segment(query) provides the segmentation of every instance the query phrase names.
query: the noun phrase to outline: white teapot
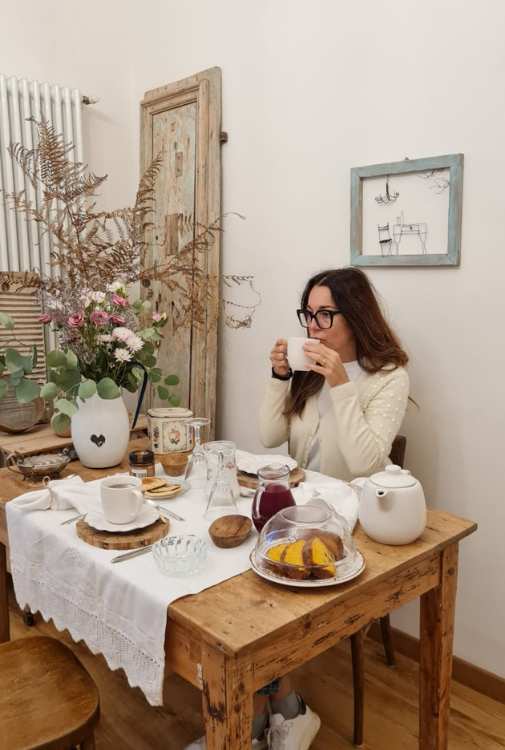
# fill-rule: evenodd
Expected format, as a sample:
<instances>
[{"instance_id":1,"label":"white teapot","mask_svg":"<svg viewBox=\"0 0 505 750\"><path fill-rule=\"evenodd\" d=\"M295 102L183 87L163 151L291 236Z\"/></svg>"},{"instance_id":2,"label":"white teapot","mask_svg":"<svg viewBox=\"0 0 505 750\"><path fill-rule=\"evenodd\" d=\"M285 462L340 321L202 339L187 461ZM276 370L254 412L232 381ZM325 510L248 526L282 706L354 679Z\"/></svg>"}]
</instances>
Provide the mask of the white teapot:
<instances>
[{"instance_id":1,"label":"white teapot","mask_svg":"<svg viewBox=\"0 0 505 750\"><path fill-rule=\"evenodd\" d=\"M412 476L408 470L403 469L399 466L391 464L381 471L366 479L359 479L354 481L360 488L359 520L364 531L374 540L384 544L397 545L409 544L421 535L426 525L426 504L423 489L419 481Z\"/></svg>"}]
</instances>

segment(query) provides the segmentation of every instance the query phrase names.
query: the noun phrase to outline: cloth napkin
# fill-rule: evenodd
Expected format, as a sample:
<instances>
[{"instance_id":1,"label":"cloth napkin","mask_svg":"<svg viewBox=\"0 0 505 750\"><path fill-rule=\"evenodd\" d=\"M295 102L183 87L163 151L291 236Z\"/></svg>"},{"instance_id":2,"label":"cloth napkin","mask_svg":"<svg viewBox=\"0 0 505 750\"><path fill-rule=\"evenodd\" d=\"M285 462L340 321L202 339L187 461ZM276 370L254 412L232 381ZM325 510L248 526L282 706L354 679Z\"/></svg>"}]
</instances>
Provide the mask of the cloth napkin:
<instances>
[{"instance_id":1,"label":"cloth napkin","mask_svg":"<svg viewBox=\"0 0 505 750\"><path fill-rule=\"evenodd\" d=\"M74 508L80 513L86 513L92 511L101 511L100 490L96 483L86 483L78 476L74 475L60 480L49 481L47 485L41 489L25 493L11 501L14 506L24 512L28 512L44 510L54 510L59 511Z\"/></svg>"},{"instance_id":2,"label":"cloth napkin","mask_svg":"<svg viewBox=\"0 0 505 750\"><path fill-rule=\"evenodd\" d=\"M328 477L317 472L306 471L307 481L292 490L297 504L304 504L314 499L321 499L328 503L333 509L347 521L351 534L354 529L358 519L359 505L359 495L352 486L346 482Z\"/></svg>"}]
</instances>

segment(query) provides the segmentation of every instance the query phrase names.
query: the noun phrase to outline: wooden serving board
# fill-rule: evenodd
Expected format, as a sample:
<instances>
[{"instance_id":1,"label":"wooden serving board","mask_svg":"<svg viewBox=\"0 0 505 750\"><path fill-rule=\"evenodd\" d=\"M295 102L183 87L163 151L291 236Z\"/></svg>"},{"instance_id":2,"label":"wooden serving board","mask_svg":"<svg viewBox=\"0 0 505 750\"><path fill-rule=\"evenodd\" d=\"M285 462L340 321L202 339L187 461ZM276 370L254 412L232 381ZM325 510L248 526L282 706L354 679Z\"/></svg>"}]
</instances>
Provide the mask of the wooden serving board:
<instances>
[{"instance_id":1,"label":"wooden serving board","mask_svg":"<svg viewBox=\"0 0 505 750\"><path fill-rule=\"evenodd\" d=\"M167 535L170 527L168 520L164 521L159 519L149 526L129 532L121 532L117 533L97 530L88 525L85 521L81 519L76 524L77 535L84 541L90 545L104 549L115 550L126 550L138 548L152 544Z\"/></svg>"},{"instance_id":2,"label":"wooden serving board","mask_svg":"<svg viewBox=\"0 0 505 750\"><path fill-rule=\"evenodd\" d=\"M241 486L251 489L256 489L258 485L258 478L254 476L238 471L237 474L238 481ZM305 480L305 471L299 467L297 467L290 472L289 479L290 486L293 487L298 486L299 483Z\"/></svg>"}]
</instances>

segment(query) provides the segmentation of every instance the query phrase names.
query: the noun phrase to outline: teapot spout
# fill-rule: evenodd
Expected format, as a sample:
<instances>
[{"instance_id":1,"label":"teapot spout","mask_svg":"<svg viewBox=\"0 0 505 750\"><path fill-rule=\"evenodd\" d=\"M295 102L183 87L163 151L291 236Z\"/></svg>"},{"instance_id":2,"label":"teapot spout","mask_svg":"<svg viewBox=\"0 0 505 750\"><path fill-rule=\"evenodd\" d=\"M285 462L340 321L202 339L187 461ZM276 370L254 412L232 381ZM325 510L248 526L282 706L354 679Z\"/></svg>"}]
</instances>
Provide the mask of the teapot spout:
<instances>
[{"instance_id":1,"label":"teapot spout","mask_svg":"<svg viewBox=\"0 0 505 750\"><path fill-rule=\"evenodd\" d=\"M388 490L380 488L382 489L376 489L376 496L378 499L382 499L388 495Z\"/></svg>"}]
</instances>

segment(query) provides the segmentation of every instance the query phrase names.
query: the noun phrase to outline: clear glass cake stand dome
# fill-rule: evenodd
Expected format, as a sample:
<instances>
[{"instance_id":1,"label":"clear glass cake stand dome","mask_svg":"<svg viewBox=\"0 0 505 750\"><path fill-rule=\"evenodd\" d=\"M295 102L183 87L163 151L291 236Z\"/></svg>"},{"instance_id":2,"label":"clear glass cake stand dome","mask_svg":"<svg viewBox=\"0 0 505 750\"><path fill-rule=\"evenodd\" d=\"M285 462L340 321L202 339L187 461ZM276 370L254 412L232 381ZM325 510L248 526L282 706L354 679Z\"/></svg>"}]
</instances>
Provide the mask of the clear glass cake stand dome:
<instances>
[{"instance_id":1,"label":"clear glass cake stand dome","mask_svg":"<svg viewBox=\"0 0 505 750\"><path fill-rule=\"evenodd\" d=\"M316 580L346 578L356 567L360 555L355 546L347 521L322 499L314 499L306 504L285 508L274 515L263 527L255 549L255 561L262 569L282 578L293 580Z\"/></svg>"}]
</instances>

